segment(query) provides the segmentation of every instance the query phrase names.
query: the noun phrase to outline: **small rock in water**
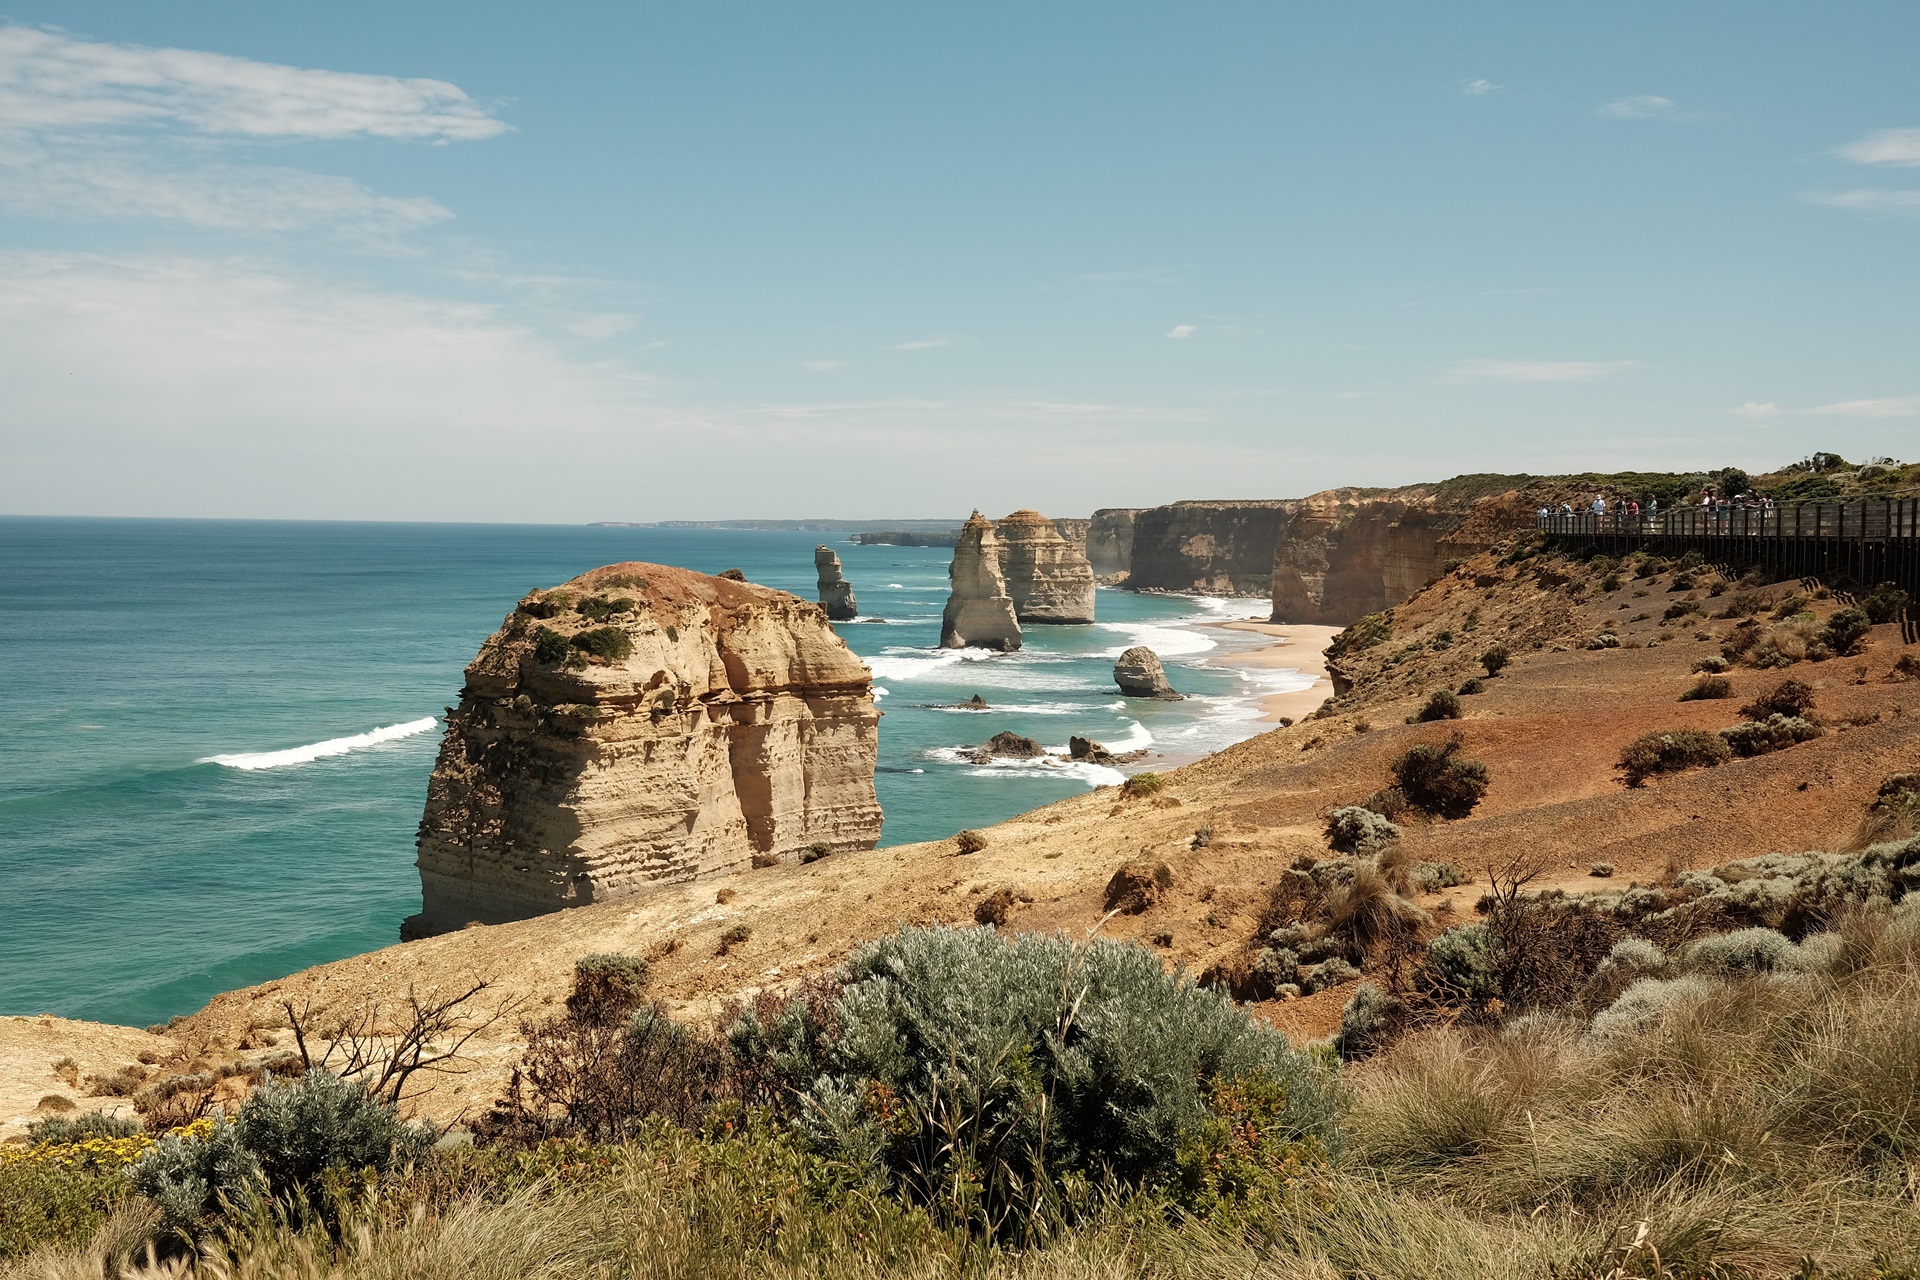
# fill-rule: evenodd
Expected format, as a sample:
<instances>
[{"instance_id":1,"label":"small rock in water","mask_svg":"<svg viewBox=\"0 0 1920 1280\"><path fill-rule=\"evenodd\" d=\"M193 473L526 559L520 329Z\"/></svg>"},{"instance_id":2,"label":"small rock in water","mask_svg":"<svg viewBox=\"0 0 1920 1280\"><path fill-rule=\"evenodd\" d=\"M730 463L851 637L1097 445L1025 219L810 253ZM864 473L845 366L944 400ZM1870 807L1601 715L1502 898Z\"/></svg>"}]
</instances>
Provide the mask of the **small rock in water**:
<instances>
[{"instance_id":1,"label":"small rock in water","mask_svg":"<svg viewBox=\"0 0 1920 1280\"><path fill-rule=\"evenodd\" d=\"M1115 663L1112 676L1124 696L1152 698L1160 700L1181 700L1184 696L1173 690L1167 680L1161 660L1151 649L1143 646L1135 646L1123 652Z\"/></svg>"},{"instance_id":2,"label":"small rock in water","mask_svg":"<svg viewBox=\"0 0 1920 1280\"><path fill-rule=\"evenodd\" d=\"M982 695L975 694L967 701L960 704L956 704L959 709L982 711L990 709L990 705Z\"/></svg>"},{"instance_id":3,"label":"small rock in water","mask_svg":"<svg viewBox=\"0 0 1920 1280\"><path fill-rule=\"evenodd\" d=\"M994 735L982 748L973 753L970 759L975 763L985 763L995 758L1040 758L1047 754L1044 748L1034 740L1006 731Z\"/></svg>"},{"instance_id":4,"label":"small rock in water","mask_svg":"<svg viewBox=\"0 0 1920 1280\"><path fill-rule=\"evenodd\" d=\"M1069 738L1069 760L1108 765L1114 763L1114 757L1103 744L1085 737L1075 736Z\"/></svg>"}]
</instances>

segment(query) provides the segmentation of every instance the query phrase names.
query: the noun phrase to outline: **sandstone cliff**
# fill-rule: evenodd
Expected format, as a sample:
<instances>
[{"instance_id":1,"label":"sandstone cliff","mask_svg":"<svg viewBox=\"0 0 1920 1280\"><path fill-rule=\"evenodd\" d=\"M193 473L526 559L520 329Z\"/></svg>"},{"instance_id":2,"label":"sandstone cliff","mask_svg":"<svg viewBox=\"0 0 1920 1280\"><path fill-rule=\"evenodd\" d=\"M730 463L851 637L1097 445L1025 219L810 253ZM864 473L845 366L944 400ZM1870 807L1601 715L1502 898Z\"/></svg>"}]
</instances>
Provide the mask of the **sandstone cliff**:
<instances>
[{"instance_id":1,"label":"sandstone cliff","mask_svg":"<svg viewBox=\"0 0 1920 1280\"><path fill-rule=\"evenodd\" d=\"M841 560L828 546L816 546L815 557L819 602L831 621L849 621L857 617L857 600L851 584L844 579Z\"/></svg>"},{"instance_id":2,"label":"sandstone cliff","mask_svg":"<svg viewBox=\"0 0 1920 1280\"><path fill-rule=\"evenodd\" d=\"M1091 524L1091 520L1076 518L1054 518L1052 522L1061 537L1076 548L1084 555Z\"/></svg>"},{"instance_id":3,"label":"sandstone cliff","mask_svg":"<svg viewBox=\"0 0 1920 1280\"><path fill-rule=\"evenodd\" d=\"M1290 503L1289 517L1276 549L1272 573L1272 621L1346 626L1361 617L1399 604L1442 571L1449 559L1469 553L1507 531L1510 522L1502 520L1483 532L1467 523L1474 504L1420 485L1386 492L1351 489L1330 490Z\"/></svg>"},{"instance_id":4,"label":"sandstone cliff","mask_svg":"<svg viewBox=\"0 0 1920 1280\"><path fill-rule=\"evenodd\" d=\"M819 609L784 592L661 566L633 563L604 567L524 600L469 665L459 707L449 715L418 836L424 911L403 925L404 936L418 936L630 895L652 884L784 859L818 841L839 850L873 847L882 825L874 790L878 719L868 670L832 631Z\"/></svg>"},{"instance_id":5,"label":"sandstone cliff","mask_svg":"<svg viewBox=\"0 0 1920 1280\"><path fill-rule=\"evenodd\" d=\"M1129 573L1132 566L1132 555L1137 509L1110 508L1094 511L1085 539L1085 551L1091 567L1098 578L1105 579Z\"/></svg>"},{"instance_id":6,"label":"sandstone cliff","mask_svg":"<svg viewBox=\"0 0 1920 1280\"><path fill-rule=\"evenodd\" d=\"M1010 651L1021 647L1021 632L1001 564L1001 546L994 524L975 511L963 525L949 570L952 587L943 613L941 648L979 647Z\"/></svg>"},{"instance_id":7,"label":"sandstone cliff","mask_svg":"<svg viewBox=\"0 0 1920 1280\"><path fill-rule=\"evenodd\" d=\"M1224 595L1269 595L1275 554L1291 503L1279 500L1249 501L1183 501L1138 512L1134 518L1128 585L1129 589Z\"/></svg>"},{"instance_id":8,"label":"sandstone cliff","mask_svg":"<svg viewBox=\"0 0 1920 1280\"><path fill-rule=\"evenodd\" d=\"M1095 614L1094 573L1080 550L1060 535L1055 523L1035 511L1022 509L995 523L1001 570L1019 622L1023 624L1091 624Z\"/></svg>"}]
</instances>

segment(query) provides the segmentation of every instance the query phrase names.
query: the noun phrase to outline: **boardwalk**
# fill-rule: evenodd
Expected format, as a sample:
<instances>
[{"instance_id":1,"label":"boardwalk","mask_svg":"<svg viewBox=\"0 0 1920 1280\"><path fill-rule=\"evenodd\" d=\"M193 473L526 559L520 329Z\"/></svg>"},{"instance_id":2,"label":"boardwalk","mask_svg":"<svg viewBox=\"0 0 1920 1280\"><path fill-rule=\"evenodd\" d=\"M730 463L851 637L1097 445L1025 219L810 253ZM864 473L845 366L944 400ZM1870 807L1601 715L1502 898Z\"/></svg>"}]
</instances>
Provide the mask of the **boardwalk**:
<instances>
[{"instance_id":1,"label":"boardwalk","mask_svg":"<svg viewBox=\"0 0 1920 1280\"><path fill-rule=\"evenodd\" d=\"M1540 516L1538 526L1555 544L1568 549L1591 547L1615 555L1643 548L1674 557L1695 550L1711 562L1743 568L1760 567L1777 580L1795 577L1817 578L1843 588L1861 589L1892 581L1920 599L1920 498L1907 497L1845 502L1807 502L1768 507L1683 507L1651 516L1622 513Z\"/></svg>"}]
</instances>

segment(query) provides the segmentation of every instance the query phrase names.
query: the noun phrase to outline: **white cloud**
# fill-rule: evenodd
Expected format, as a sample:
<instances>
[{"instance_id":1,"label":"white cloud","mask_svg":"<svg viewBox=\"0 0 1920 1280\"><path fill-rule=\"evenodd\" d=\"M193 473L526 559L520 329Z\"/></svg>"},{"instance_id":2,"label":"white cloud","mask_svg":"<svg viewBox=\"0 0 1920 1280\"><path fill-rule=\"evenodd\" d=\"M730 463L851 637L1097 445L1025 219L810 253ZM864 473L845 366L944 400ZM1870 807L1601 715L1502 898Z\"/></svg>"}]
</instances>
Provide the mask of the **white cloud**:
<instances>
[{"instance_id":1,"label":"white cloud","mask_svg":"<svg viewBox=\"0 0 1920 1280\"><path fill-rule=\"evenodd\" d=\"M1196 326L1189 324L1180 324L1175 326L1166 333L1167 338L1179 340L1189 339L1196 332Z\"/></svg>"},{"instance_id":2,"label":"white cloud","mask_svg":"<svg viewBox=\"0 0 1920 1280\"><path fill-rule=\"evenodd\" d=\"M349 224L362 233L384 235L405 232L451 219L452 212L433 199L384 197L348 178L280 166L201 164L182 169L163 168L114 149L68 148L58 153L35 144L11 145L0 138L0 211L36 217L94 222L160 220L225 231L296 232Z\"/></svg>"},{"instance_id":3,"label":"white cloud","mask_svg":"<svg viewBox=\"0 0 1920 1280\"><path fill-rule=\"evenodd\" d=\"M836 360L815 360L803 362L803 366L806 370L818 373L832 372L843 368L843 362Z\"/></svg>"},{"instance_id":4,"label":"white cloud","mask_svg":"<svg viewBox=\"0 0 1920 1280\"><path fill-rule=\"evenodd\" d=\"M1838 153L1846 159L1863 164L1881 164L1910 167L1920 165L1920 128L1889 128L1876 131L1840 148Z\"/></svg>"},{"instance_id":5,"label":"white cloud","mask_svg":"<svg viewBox=\"0 0 1920 1280\"><path fill-rule=\"evenodd\" d=\"M1898 215L1920 214L1920 189L1860 189L1841 192L1809 193L1804 197L1807 202L1864 213Z\"/></svg>"},{"instance_id":6,"label":"white cloud","mask_svg":"<svg viewBox=\"0 0 1920 1280\"><path fill-rule=\"evenodd\" d=\"M1780 406L1773 402L1746 402L1732 409L1732 414L1752 420L1756 420L1778 416L1782 413Z\"/></svg>"},{"instance_id":7,"label":"white cloud","mask_svg":"<svg viewBox=\"0 0 1920 1280\"><path fill-rule=\"evenodd\" d=\"M1611 101L1600 108L1600 115L1618 119L1636 119L1656 117L1673 111L1676 105L1671 99L1655 95L1636 95Z\"/></svg>"},{"instance_id":8,"label":"white cloud","mask_svg":"<svg viewBox=\"0 0 1920 1280\"><path fill-rule=\"evenodd\" d=\"M1472 359L1457 362L1447 380L1454 382L1550 383L1593 381L1638 367L1635 361L1556 361Z\"/></svg>"},{"instance_id":9,"label":"white cloud","mask_svg":"<svg viewBox=\"0 0 1920 1280\"><path fill-rule=\"evenodd\" d=\"M894 344L892 349L907 351L928 350L949 347L954 345L955 339L949 336L936 337L902 342Z\"/></svg>"},{"instance_id":10,"label":"white cloud","mask_svg":"<svg viewBox=\"0 0 1920 1280\"><path fill-rule=\"evenodd\" d=\"M1897 397L1848 400L1816 407L1808 411L1814 414L1872 418L1904 418L1920 416L1920 396Z\"/></svg>"},{"instance_id":11,"label":"white cloud","mask_svg":"<svg viewBox=\"0 0 1920 1280\"><path fill-rule=\"evenodd\" d=\"M0 120L15 129L86 129L161 126L205 134L267 139L338 139L359 136L420 140L468 140L495 136L509 128L455 85L437 80L298 68L208 52L86 41L60 32L0 25Z\"/></svg>"},{"instance_id":12,"label":"white cloud","mask_svg":"<svg viewBox=\"0 0 1920 1280\"><path fill-rule=\"evenodd\" d=\"M567 323L565 328L576 335L589 340L603 340L631 330L638 323L633 316L619 313L603 313L584 316Z\"/></svg>"},{"instance_id":13,"label":"white cloud","mask_svg":"<svg viewBox=\"0 0 1920 1280\"><path fill-rule=\"evenodd\" d=\"M1483 78L1462 81L1462 92L1469 96L1484 96L1501 90L1504 86L1492 82Z\"/></svg>"}]
</instances>

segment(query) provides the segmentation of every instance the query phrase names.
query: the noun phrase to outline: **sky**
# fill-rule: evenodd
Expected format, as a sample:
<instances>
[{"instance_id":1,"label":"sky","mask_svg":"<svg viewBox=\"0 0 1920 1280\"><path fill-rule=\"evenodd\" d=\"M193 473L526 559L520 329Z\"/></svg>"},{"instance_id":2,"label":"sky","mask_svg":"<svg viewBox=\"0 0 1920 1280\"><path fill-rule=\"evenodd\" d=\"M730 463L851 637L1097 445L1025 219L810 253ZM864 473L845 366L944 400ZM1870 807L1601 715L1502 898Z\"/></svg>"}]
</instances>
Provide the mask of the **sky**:
<instances>
[{"instance_id":1,"label":"sky","mask_svg":"<svg viewBox=\"0 0 1920 1280\"><path fill-rule=\"evenodd\" d=\"M1920 452L1920 7L1909 2L1512 4L778 3L139 3L7 1L0 9L0 513L558 522L759 517L941 517L1030 506L1061 516L1189 498L1289 497L1338 484L1393 485L1467 472L1779 465L1820 448L1859 458Z\"/></svg>"}]
</instances>

